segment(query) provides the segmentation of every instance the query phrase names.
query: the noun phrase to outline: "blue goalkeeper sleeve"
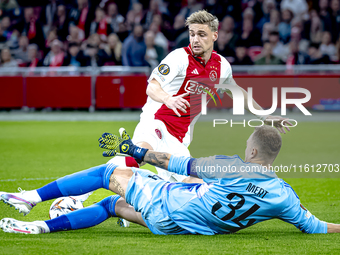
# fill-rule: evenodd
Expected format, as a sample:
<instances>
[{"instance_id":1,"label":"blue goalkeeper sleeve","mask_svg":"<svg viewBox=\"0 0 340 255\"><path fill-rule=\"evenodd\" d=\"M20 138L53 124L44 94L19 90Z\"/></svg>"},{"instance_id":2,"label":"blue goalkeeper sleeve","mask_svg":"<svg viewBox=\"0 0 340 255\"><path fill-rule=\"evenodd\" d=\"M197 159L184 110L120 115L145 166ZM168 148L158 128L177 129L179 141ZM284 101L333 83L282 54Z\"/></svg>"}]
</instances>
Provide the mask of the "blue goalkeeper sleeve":
<instances>
[{"instance_id":1,"label":"blue goalkeeper sleeve","mask_svg":"<svg viewBox=\"0 0 340 255\"><path fill-rule=\"evenodd\" d=\"M192 163L194 162L195 158L192 158L184 156L173 156L173 154L170 158L168 165L168 171L171 172L182 175L189 176L189 175L196 176L198 176L191 172Z\"/></svg>"}]
</instances>

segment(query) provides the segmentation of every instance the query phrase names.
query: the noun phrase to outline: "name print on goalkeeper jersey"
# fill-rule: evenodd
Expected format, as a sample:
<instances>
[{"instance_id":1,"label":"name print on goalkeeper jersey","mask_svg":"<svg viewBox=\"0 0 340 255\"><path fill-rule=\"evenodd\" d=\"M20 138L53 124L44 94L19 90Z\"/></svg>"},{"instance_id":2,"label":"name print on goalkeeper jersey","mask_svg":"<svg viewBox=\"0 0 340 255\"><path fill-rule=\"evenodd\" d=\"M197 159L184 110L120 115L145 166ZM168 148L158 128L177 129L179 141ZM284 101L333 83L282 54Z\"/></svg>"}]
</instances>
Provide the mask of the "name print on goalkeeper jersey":
<instances>
[{"instance_id":1,"label":"name print on goalkeeper jersey","mask_svg":"<svg viewBox=\"0 0 340 255\"><path fill-rule=\"evenodd\" d=\"M253 184L254 183L249 183L246 189L248 191L253 193L261 198L264 198L268 193L269 192L264 189L260 187Z\"/></svg>"}]
</instances>

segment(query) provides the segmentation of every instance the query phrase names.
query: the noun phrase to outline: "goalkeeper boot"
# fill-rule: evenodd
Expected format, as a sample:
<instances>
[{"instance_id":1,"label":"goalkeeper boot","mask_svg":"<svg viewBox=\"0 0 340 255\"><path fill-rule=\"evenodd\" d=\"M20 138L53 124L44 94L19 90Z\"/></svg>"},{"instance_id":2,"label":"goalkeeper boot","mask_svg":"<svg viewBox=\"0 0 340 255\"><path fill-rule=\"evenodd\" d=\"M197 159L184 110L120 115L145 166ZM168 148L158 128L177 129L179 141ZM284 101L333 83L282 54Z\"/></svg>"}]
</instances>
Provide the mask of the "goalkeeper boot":
<instances>
[{"instance_id":1,"label":"goalkeeper boot","mask_svg":"<svg viewBox=\"0 0 340 255\"><path fill-rule=\"evenodd\" d=\"M5 218L0 221L0 227L4 232L11 233L33 234L37 234L48 233L49 229L45 222L43 221L26 222L20 221L10 218Z\"/></svg>"},{"instance_id":2,"label":"goalkeeper boot","mask_svg":"<svg viewBox=\"0 0 340 255\"><path fill-rule=\"evenodd\" d=\"M31 201L27 197L26 191L21 190L21 188L18 188L19 192L20 193L14 193L0 192L0 202L1 200L5 203L11 206L12 208L12 206L17 210L19 210L19 213L23 213L24 216L28 214L32 208L37 204ZM26 197L25 195L26 193Z\"/></svg>"}]
</instances>

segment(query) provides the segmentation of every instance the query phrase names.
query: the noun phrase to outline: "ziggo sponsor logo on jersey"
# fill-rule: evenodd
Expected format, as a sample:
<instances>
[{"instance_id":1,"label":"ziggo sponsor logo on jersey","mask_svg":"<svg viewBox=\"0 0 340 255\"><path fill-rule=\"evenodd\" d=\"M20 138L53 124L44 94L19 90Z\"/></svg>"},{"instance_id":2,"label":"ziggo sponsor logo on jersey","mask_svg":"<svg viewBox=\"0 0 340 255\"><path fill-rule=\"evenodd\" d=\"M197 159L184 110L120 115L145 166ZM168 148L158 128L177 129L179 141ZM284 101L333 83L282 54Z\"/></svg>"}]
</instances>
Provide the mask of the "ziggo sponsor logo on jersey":
<instances>
[{"instance_id":1,"label":"ziggo sponsor logo on jersey","mask_svg":"<svg viewBox=\"0 0 340 255\"><path fill-rule=\"evenodd\" d=\"M188 80L184 88L185 91L191 94L195 94L198 95L203 93L205 94L207 93L212 96L215 94L214 88L198 82L190 80Z\"/></svg>"}]
</instances>

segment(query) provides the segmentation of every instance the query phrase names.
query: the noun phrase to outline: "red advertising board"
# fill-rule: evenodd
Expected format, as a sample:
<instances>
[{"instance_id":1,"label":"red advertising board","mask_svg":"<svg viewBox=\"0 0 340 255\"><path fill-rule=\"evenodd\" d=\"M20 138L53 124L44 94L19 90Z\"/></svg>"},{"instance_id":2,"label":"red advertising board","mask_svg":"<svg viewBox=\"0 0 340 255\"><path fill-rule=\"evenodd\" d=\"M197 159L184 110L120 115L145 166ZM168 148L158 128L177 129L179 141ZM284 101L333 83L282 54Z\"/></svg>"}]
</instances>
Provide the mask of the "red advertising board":
<instances>
[{"instance_id":1,"label":"red advertising board","mask_svg":"<svg viewBox=\"0 0 340 255\"><path fill-rule=\"evenodd\" d=\"M124 108L141 108L145 104L147 96L146 93L147 81L147 77L143 75L136 75L134 76L98 76L96 82L96 108L100 109L107 108L105 109Z\"/></svg>"},{"instance_id":2,"label":"red advertising board","mask_svg":"<svg viewBox=\"0 0 340 255\"><path fill-rule=\"evenodd\" d=\"M91 76L59 76L57 77L26 77L26 89L27 105L28 107L43 108L47 107L56 108L87 108L91 106Z\"/></svg>"},{"instance_id":3,"label":"red advertising board","mask_svg":"<svg viewBox=\"0 0 340 255\"><path fill-rule=\"evenodd\" d=\"M0 108L20 108L25 105L24 104L24 94L23 81L23 77L19 76L20 77L6 76L1 76L0 79Z\"/></svg>"},{"instance_id":4,"label":"red advertising board","mask_svg":"<svg viewBox=\"0 0 340 255\"><path fill-rule=\"evenodd\" d=\"M143 75L127 75L123 76L101 75L96 78L95 87L95 92L92 88L90 76L48 76L44 77L38 76L31 77L11 76L0 76L0 108L20 108L23 106L38 108L87 108L94 105L97 109L115 109L124 108L139 109L145 104L147 97L146 93L147 81L147 76ZM281 107L281 89L289 87L300 88L304 88L310 91L311 95L311 99L303 105L310 108L320 103L320 99L340 99L340 75L323 75L319 74L309 75L234 75L235 80L240 86L246 90L251 86L253 91L253 97L263 108L271 108L273 96L272 93L274 87L278 90L277 100L277 108ZM216 107L213 101L209 101L208 108L232 108L233 101L225 93L222 97L222 106L218 99ZM301 98L306 96L303 93L288 93L286 98ZM293 105L287 105L290 109Z\"/></svg>"}]
</instances>

